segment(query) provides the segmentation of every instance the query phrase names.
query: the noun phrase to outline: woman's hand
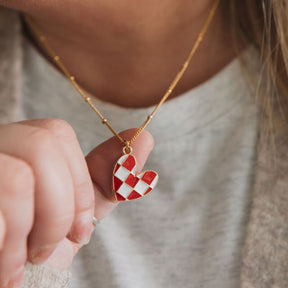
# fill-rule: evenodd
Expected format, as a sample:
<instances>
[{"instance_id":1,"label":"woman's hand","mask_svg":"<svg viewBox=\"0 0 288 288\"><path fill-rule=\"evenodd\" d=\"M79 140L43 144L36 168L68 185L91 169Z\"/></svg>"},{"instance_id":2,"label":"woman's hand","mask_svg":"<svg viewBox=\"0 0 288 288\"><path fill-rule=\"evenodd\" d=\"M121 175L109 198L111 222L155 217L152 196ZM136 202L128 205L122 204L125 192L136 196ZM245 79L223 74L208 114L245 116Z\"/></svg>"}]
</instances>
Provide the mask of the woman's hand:
<instances>
[{"instance_id":1,"label":"woman's hand","mask_svg":"<svg viewBox=\"0 0 288 288\"><path fill-rule=\"evenodd\" d=\"M121 155L121 147L115 136L94 149L85 159L73 130L69 124L62 120L56 119L40 119L19 122L0 126L0 213L0 256L0 288L4 287L9 283L21 283L23 274L23 266L27 260L36 264L45 262L52 267L59 269L67 269L70 265L75 254L81 246L88 243L93 229L92 219L93 215L100 220L110 213L117 205L111 190L112 170L117 160ZM153 139L145 130L139 137L132 150L138 161L138 169L142 168L153 145ZM135 130L131 129L121 134L128 138L134 134Z\"/></svg>"}]
</instances>

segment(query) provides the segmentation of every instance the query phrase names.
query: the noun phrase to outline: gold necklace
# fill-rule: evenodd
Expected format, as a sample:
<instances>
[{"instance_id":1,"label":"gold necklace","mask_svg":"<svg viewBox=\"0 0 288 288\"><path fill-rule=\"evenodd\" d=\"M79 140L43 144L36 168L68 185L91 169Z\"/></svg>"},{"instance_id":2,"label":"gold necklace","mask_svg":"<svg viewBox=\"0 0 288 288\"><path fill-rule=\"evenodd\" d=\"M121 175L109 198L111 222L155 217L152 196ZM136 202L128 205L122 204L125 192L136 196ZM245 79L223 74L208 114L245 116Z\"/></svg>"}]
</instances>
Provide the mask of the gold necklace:
<instances>
[{"instance_id":1,"label":"gold necklace","mask_svg":"<svg viewBox=\"0 0 288 288\"><path fill-rule=\"evenodd\" d=\"M133 137L128 140L121 137L113 128L105 117L100 112L93 103L92 101L81 88L74 77L69 71L60 58L48 44L46 38L35 25L32 19L28 15L24 15L24 18L34 36L38 39L39 43L46 52L54 61L57 66L71 82L75 88L83 98L97 114L101 120L118 139L123 146L123 154L119 159L114 167L112 183L113 190L116 200L121 201L133 200L141 197L149 193L157 184L159 176L155 171L143 171L139 174L135 176L136 160L132 153L132 149L131 145L137 138L149 123L157 111L170 95L180 80L187 69L190 62L197 50L214 16L220 0L215 0L211 8L204 24L198 35L196 40L189 54L180 71L176 75L164 95L151 113L137 130Z\"/></svg>"}]
</instances>

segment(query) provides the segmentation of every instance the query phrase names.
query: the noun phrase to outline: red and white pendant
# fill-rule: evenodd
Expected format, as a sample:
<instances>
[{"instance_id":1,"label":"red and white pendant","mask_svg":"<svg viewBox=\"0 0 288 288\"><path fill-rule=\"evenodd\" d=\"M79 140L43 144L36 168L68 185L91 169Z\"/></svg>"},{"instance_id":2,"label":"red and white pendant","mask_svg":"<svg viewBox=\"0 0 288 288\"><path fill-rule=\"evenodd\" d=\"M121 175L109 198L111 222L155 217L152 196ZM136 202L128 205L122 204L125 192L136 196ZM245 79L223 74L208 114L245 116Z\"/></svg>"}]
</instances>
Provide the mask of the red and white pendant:
<instances>
[{"instance_id":1,"label":"red and white pendant","mask_svg":"<svg viewBox=\"0 0 288 288\"><path fill-rule=\"evenodd\" d=\"M155 171L147 170L143 171L137 175L135 175L136 163L136 158L130 154L126 154L120 157L115 166L113 172L113 189L115 196L118 201L127 201L137 199L142 197L152 191L152 190L156 185L158 181L159 176Z\"/></svg>"}]
</instances>

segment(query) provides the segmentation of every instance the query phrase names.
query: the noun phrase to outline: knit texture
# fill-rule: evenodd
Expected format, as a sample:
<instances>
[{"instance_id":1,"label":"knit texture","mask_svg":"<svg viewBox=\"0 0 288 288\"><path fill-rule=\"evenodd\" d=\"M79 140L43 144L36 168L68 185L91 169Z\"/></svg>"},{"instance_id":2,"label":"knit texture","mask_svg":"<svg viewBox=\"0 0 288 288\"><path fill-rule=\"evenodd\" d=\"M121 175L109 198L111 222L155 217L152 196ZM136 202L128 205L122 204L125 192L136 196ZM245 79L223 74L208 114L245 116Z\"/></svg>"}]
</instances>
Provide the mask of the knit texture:
<instances>
[{"instance_id":1,"label":"knit texture","mask_svg":"<svg viewBox=\"0 0 288 288\"><path fill-rule=\"evenodd\" d=\"M60 271L56 270L44 265L32 265L31 263L27 262L25 266L24 278L24 282L21 288L68 288L70 285L71 272L67 271Z\"/></svg>"},{"instance_id":2,"label":"knit texture","mask_svg":"<svg viewBox=\"0 0 288 288\"><path fill-rule=\"evenodd\" d=\"M4 9L0 7L0 108L1 122L4 123L10 122L16 117L21 89L21 78L19 77L22 66L22 62L21 37L20 38L21 27L18 14L13 11L8 9Z\"/></svg>"}]
</instances>

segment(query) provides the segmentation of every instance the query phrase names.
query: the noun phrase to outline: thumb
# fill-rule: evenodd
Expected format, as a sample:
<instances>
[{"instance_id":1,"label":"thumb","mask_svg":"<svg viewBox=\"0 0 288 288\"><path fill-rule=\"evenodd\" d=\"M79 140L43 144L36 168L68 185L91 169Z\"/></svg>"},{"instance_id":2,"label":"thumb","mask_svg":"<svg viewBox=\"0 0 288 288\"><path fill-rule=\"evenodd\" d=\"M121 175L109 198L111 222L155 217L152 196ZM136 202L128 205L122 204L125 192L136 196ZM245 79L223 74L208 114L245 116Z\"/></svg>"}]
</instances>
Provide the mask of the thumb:
<instances>
[{"instance_id":1,"label":"thumb","mask_svg":"<svg viewBox=\"0 0 288 288\"><path fill-rule=\"evenodd\" d=\"M117 161L122 155L122 145L116 137L113 137L95 148L86 156L86 160L90 175L94 185L95 197L95 210L94 214L97 219L101 220L113 210L117 206L118 202L115 198L112 188L112 176L114 167ZM138 137L136 141L131 145L133 149L133 154L137 160L137 172L141 171L154 145L154 140L150 133L144 130ZM130 129L119 133L123 139L131 139L136 133L137 129Z\"/></svg>"}]
</instances>

